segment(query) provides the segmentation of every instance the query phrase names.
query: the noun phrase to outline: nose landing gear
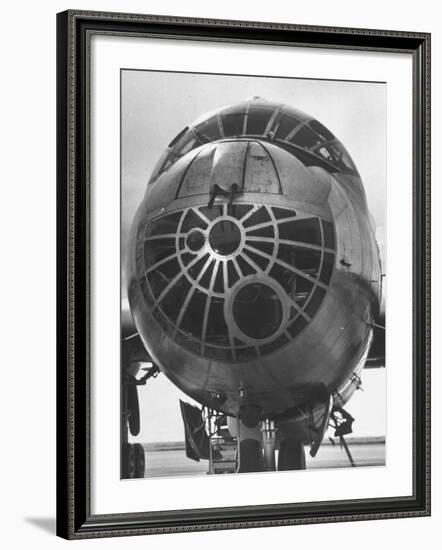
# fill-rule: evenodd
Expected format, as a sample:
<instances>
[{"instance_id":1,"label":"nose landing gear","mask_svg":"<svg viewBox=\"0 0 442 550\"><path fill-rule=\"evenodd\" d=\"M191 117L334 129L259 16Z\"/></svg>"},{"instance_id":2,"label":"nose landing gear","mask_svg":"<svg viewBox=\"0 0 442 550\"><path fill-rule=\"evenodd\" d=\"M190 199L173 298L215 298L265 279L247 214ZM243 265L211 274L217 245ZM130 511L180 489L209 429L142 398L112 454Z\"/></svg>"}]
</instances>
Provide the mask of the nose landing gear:
<instances>
[{"instance_id":1,"label":"nose landing gear","mask_svg":"<svg viewBox=\"0 0 442 550\"><path fill-rule=\"evenodd\" d=\"M260 422L260 426L253 430L248 429L241 424L240 455L239 473L269 471L306 470L306 465L305 453L303 443L298 439L285 434L280 440L276 439L278 430L274 420L266 419ZM233 422L229 427L234 428Z\"/></svg>"},{"instance_id":2,"label":"nose landing gear","mask_svg":"<svg viewBox=\"0 0 442 550\"><path fill-rule=\"evenodd\" d=\"M287 438L281 441L278 459L278 471L297 470L306 470L306 463L304 447L301 441L294 438Z\"/></svg>"}]
</instances>

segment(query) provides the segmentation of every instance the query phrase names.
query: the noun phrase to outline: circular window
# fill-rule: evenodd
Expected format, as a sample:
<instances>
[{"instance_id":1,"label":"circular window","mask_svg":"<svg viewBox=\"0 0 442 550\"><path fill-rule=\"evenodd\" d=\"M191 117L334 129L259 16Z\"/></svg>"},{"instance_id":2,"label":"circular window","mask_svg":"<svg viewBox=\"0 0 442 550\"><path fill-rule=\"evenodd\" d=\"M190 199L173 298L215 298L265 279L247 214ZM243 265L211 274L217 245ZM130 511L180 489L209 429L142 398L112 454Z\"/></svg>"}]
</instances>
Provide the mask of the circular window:
<instances>
[{"instance_id":1,"label":"circular window","mask_svg":"<svg viewBox=\"0 0 442 550\"><path fill-rule=\"evenodd\" d=\"M245 286L239 291L234 300L233 307L233 316L240 330L246 335L255 339L266 339L276 332L281 324L283 316L283 311L281 302L276 292L268 286L261 283L250 283Z\"/></svg>"},{"instance_id":2,"label":"circular window","mask_svg":"<svg viewBox=\"0 0 442 550\"><path fill-rule=\"evenodd\" d=\"M202 232L197 230L192 230L188 235L186 241L186 243L189 249L195 252L199 250L203 247L205 242L205 238Z\"/></svg>"},{"instance_id":3,"label":"circular window","mask_svg":"<svg viewBox=\"0 0 442 550\"><path fill-rule=\"evenodd\" d=\"M216 223L212 228L209 235L209 241L212 248L218 254L225 256L230 255L238 249L241 242L241 233L238 226L233 222L229 220L223 220Z\"/></svg>"}]
</instances>

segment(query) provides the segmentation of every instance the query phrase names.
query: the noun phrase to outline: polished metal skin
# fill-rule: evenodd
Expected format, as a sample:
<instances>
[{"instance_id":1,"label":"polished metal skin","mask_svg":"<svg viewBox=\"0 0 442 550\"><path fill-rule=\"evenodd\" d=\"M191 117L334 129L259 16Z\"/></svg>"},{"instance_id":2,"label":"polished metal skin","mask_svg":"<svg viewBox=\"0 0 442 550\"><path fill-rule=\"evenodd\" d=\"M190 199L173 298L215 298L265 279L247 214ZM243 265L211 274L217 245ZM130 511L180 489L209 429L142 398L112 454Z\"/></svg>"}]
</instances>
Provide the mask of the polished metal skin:
<instances>
[{"instance_id":1,"label":"polished metal skin","mask_svg":"<svg viewBox=\"0 0 442 550\"><path fill-rule=\"evenodd\" d=\"M277 419L281 430L290 419L305 417L307 409L318 422L331 399L341 406L352 394L368 353L381 296L381 276L379 254L361 180L347 152L329 130L308 115L279 104L256 98L218 111L189 126L173 140L156 167L134 221L130 237L127 264L129 301L135 324L151 357L174 384L200 403L235 416Z\"/></svg>"}]
</instances>

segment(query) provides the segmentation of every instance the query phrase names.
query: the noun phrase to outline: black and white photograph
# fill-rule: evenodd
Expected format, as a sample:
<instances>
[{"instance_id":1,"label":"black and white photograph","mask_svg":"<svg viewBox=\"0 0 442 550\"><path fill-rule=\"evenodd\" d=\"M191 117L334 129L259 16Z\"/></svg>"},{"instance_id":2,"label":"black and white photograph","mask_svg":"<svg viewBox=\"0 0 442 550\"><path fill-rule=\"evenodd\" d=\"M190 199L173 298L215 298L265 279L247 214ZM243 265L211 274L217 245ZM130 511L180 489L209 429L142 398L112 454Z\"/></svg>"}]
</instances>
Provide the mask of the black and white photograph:
<instances>
[{"instance_id":1,"label":"black and white photograph","mask_svg":"<svg viewBox=\"0 0 442 550\"><path fill-rule=\"evenodd\" d=\"M3 6L2 59L3 198L2 202L2 471L1 544L7 550L64 550L69 540L91 550L217 550L293 548L431 550L441 531L442 399L442 284L442 160L441 151L442 37L439 1L394 3L375 0L357 10L353 0L302 2L119 0L24 2Z\"/></svg>"},{"instance_id":2,"label":"black and white photograph","mask_svg":"<svg viewBox=\"0 0 442 550\"><path fill-rule=\"evenodd\" d=\"M387 461L386 402L385 318L388 283L385 279L386 239L386 84L381 82L285 78L277 77L126 69L120 71L121 175L121 396L120 457L121 479L232 474L321 469L384 467Z\"/></svg>"}]
</instances>

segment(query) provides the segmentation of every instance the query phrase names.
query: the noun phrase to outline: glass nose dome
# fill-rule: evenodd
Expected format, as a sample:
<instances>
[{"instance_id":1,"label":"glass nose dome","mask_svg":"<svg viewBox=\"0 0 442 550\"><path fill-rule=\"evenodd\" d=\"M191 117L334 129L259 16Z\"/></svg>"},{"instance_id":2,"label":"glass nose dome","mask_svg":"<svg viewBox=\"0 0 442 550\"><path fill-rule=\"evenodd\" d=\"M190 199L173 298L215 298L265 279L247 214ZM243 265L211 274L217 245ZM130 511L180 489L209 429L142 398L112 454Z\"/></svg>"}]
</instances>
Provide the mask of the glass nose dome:
<instances>
[{"instance_id":1,"label":"glass nose dome","mask_svg":"<svg viewBox=\"0 0 442 550\"><path fill-rule=\"evenodd\" d=\"M293 341L314 317L322 302L329 286L335 263L335 238L333 224L321 218L280 206L268 204L254 204L247 201L236 201L229 207L226 202L219 202L210 207L203 205L190 206L166 213L152 220L147 220L140 228L137 246L138 270L140 285L153 316L174 342L197 355L216 360L232 362L248 361L274 353Z\"/></svg>"}]
</instances>

